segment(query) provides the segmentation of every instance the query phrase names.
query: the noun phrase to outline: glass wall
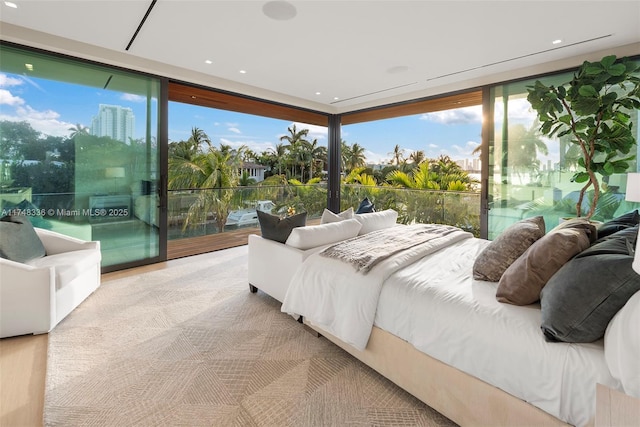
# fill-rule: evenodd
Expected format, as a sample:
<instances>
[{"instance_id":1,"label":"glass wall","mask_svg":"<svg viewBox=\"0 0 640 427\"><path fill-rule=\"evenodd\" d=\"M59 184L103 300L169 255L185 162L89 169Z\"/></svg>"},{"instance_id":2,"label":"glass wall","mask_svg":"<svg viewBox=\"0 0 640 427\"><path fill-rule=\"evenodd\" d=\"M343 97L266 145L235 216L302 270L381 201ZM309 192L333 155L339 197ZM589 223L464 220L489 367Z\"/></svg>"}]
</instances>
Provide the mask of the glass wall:
<instances>
[{"instance_id":1,"label":"glass wall","mask_svg":"<svg viewBox=\"0 0 640 427\"><path fill-rule=\"evenodd\" d=\"M14 47L3 44L0 54L0 206L3 214L26 214L34 225L86 240L100 240L103 254L102 266L108 270L124 264L138 263L159 258L159 196L157 192L159 174L158 129L160 81L149 77Z\"/></svg>"},{"instance_id":2,"label":"glass wall","mask_svg":"<svg viewBox=\"0 0 640 427\"><path fill-rule=\"evenodd\" d=\"M489 239L493 239L512 223L524 218L540 215L544 216L547 230L557 226L561 217L576 216L576 203L582 185L571 180L578 168L580 155L578 146L570 142L570 136L559 138L548 138L539 132L540 123L536 120L536 114L527 100L527 87L535 84L533 79L498 86L491 89L490 115L493 119L489 142ZM605 221L635 209L640 205L625 201L626 183L626 173L638 171L637 160L629 162L629 170L604 177L598 175L601 186L600 197L593 220ZM572 72L539 78L546 85L561 85L571 79ZM634 131L638 140L639 111L629 111L632 117ZM582 208L585 214L594 192L589 190Z\"/></svg>"},{"instance_id":3,"label":"glass wall","mask_svg":"<svg viewBox=\"0 0 640 427\"><path fill-rule=\"evenodd\" d=\"M320 217L327 201L326 179L327 161L327 127L301 123L177 102L169 102L169 115L168 240L171 249L171 240L249 229L258 231L257 209L279 215L306 211L309 220Z\"/></svg>"},{"instance_id":4,"label":"glass wall","mask_svg":"<svg viewBox=\"0 0 640 427\"><path fill-rule=\"evenodd\" d=\"M482 124L482 105L476 105L346 125L342 126L342 164L341 209L358 206L361 200L366 197L373 201L377 210L392 208L398 211L401 222L441 223L455 225L472 232L478 237L480 233L480 155Z\"/></svg>"}]
</instances>

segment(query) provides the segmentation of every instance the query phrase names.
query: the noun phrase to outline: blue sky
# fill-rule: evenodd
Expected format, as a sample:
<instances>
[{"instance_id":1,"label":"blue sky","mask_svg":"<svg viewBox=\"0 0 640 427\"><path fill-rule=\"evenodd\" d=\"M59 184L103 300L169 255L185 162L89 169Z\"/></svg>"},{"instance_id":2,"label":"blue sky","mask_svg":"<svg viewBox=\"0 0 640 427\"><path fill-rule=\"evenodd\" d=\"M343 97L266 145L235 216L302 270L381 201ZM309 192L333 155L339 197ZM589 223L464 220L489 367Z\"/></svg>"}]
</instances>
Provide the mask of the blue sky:
<instances>
[{"instance_id":1,"label":"blue sky","mask_svg":"<svg viewBox=\"0 0 640 427\"><path fill-rule=\"evenodd\" d=\"M145 99L141 97L97 88L75 85L8 74L0 74L0 120L27 121L37 130L45 134L65 136L70 133L69 128L78 124L89 127L92 117L98 113L98 103L131 107L136 117L136 137L144 136ZM388 161L396 143L402 148L407 156L413 151L424 150L428 158L434 158L444 153L455 160L473 157L471 151L481 143L481 111L480 106L344 126L342 130L342 139L350 144L357 143L364 147L368 162L377 163ZM169 140L174 141L188 139L192 127L198 127L208 134L214 145L222 143L237 147L245 145L257 152L261 152L278 144L292 122L221 110L216 110L170 102L169 113ZM317 138L319 145L327 145L327 128L295 122L298 129L308 128L310 139ZM531 114L527 112L527 105L521 105L524 122L531 123Z\"/></svg>"}]
</instances>

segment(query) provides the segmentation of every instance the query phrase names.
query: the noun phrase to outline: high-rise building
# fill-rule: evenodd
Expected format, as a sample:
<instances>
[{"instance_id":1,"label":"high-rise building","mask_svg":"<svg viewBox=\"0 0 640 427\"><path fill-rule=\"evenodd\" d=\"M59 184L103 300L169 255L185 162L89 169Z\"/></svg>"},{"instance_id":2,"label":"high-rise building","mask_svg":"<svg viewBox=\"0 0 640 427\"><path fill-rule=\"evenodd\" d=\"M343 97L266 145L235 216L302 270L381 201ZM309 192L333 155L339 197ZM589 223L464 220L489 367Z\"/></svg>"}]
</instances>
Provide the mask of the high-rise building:
<instances>
[{"instance_id":1,"label":"high-rise building","mask_svg":"<svg viewBox=\"0 0 640 427\"><path fill-rule=\"evenodd\" d=\"M127 143L134 137L135 119L132 109L115 105L99 104L99 111L97 115L93 117L91 127L90 134L98 136L105 136Z\"/></svg>"}]
</instances>

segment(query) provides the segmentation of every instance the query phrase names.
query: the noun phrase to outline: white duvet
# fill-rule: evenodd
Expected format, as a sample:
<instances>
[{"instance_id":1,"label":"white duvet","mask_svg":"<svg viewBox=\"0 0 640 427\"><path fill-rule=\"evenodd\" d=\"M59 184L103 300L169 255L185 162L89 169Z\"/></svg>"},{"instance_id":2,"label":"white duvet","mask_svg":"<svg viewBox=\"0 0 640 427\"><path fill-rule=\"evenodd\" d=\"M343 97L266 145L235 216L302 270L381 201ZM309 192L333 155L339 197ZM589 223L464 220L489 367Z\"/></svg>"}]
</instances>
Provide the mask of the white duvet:
<instances>
[{"instance_id":1,"label":"white duvet","mask_svg":"<svg viewBox=\"0 0 640 427\"><path fill-rule=\"evenodd\" d=\"M411 247L379 262L366 273L358 272L354 266L346 262L322 256L322 251L309 256L292 277L280 311L293 315L301 315L347 343L360 350L365 348L372 329L379 297L383 282L394 272L424 257L456 242L473 237L470 233L459 230Z\"/></svg>"},{"instance_id":2,"label":"white duvet","mask_svg":"<svg viewBox=\"0 0 640 427\"><path fill-rule=\"evenodd\" d=\"M364 348L373 324L409 342L419 350L447 364L478 378L536 406L565 422L579 426L586 425L595 414L595 390L597 382L617 389L619 384L611 375L605 361L602 341L586 344L547 343L540 330L541 313L538 304L520 307L498 302L495 297L497 284L472 279L472 262L489 241L471 238L419 255L415 254L385 261L366 275L359 274L348 264L315 254L304 263L293 278L281 311L306 316L312 322L357 348ZM372 309L374 319L369 319Z\"/></svg>"}]
</instances>

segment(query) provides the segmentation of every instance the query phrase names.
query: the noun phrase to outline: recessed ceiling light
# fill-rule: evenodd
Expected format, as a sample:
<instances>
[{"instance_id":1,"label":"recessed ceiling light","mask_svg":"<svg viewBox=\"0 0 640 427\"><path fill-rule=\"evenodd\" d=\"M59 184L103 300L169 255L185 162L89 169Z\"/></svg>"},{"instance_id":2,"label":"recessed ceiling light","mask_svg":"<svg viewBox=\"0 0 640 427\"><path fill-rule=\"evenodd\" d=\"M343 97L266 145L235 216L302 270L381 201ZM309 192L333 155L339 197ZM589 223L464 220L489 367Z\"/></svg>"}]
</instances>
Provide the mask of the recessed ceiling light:
<instances>
[{"instance_id":1,"label":"recessed ceiling light","mask_svg":"<svg viewBox=\"0 0 640 427\"><path fill-rule=\"evenodd\" d=\"M191 97L192 99L196 99L196 96L192 95Z\"/></svg>"},{"instance_id":2,"label":"recessed ceiling light","mask_svg":"<svg viewBox=\"0 0 640 427\"><path fill-rule=\"evenodd\" d=\"M562 43L562 40L560 39L555 39L557 40L553 40L552 43L553 44L555 45L558 44Z\"/></svg>"},{"instance_id":3,"label":"recessed ceiling light","mask_svg":"<svg viewBox=\"0 0 640 427\"><path fill-rule=\"evenodd\" d=\"M207 64L211 64L214 62L210 60L205 60L205 63Z\"/></svg>"},{"instance_id":4,"label":"recessed ceiling light","mask_svg":"<svg viewBox=\"0 0 640 427\"><path fill-rule=\"evenodd\" d=\"M315 92L315 95L321 95L321 92L317 91L319 92Z\"/></svg>"},{"instance_id":5,"label":"recessed ceiling light","mask_svg":"<svg viewBox=\"0 0 640 427\"><path fill-rule=\"evenodd\" d=\"M33 65L29 63L25 63L25 68L29 71L33 71Z\"/></svg>"},{"instance_id":6,"label":"recessed ceiling light","mask_svg":"<svg viewBox=\"0 0 640 427\"><path fill-rule=\"evenodd\" d=\"M244 74L248 73L247 72L246 70L239 70L239 73Z\"/></svg>"},{"instance_id":7,"label":"recessed ceiling light","mask_svg":"<svg viewBox=\"0 0 640 427\"><path fill-rule=\"evenodd\" d=\"M335 100L339 100L341 98L337 97L332 98Z\"/></svg>"},{"instance_id":8,"label":"recessed ceiling light","mask_svg":"<svg viewBox=\"0 0 640 427\"><path fill-rule=\"evenodd\" d=\"M269 1L263 5L262 10L265 15L270 18L276 20L288 20L292 19L296 16L297 12L295 7L290 3L286 1Z\"/></svg>"},{"instance_id":9,"label":"recessed ceiling light","mask_svg":"<svg viewBox=\"0 0 640 427\"><path fill-rule=\"evenodd\" d=\"M16 8L17 8L17 4L14 3L9 1L5 1L4 3L7 7Z\"/></svg>"}]
</instances>

